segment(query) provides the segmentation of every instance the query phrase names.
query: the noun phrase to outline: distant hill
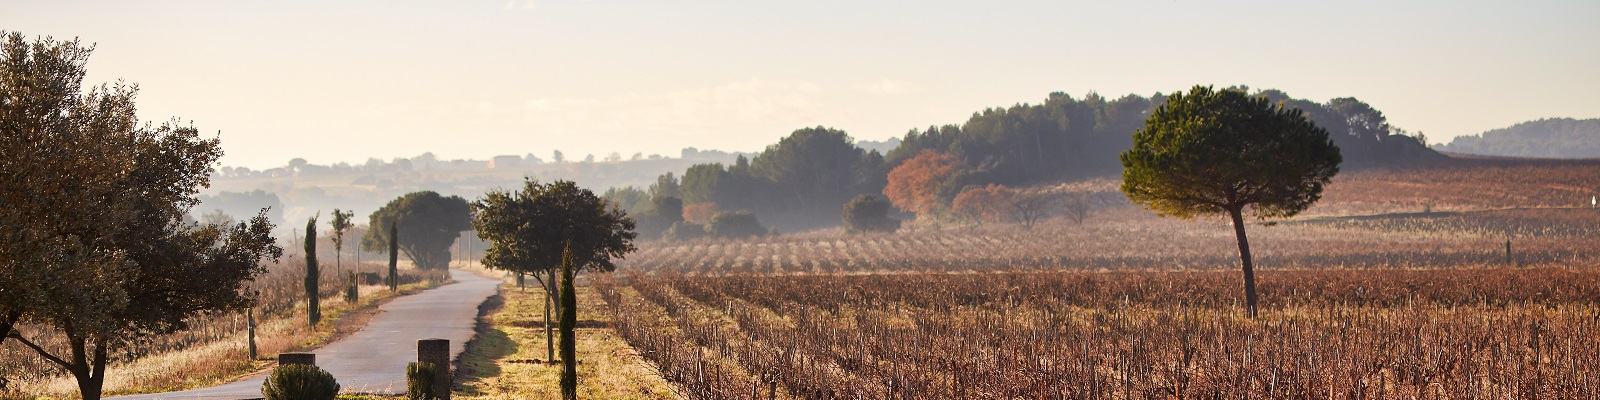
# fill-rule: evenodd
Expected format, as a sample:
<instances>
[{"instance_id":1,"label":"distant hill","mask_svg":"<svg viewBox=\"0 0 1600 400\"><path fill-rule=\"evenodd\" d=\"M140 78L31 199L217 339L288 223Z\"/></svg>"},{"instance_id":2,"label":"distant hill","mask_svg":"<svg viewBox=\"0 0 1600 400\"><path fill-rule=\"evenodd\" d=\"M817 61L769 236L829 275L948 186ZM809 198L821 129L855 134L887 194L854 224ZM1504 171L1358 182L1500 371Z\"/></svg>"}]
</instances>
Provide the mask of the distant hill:
<instances>
[{"instance_id":1,"label":"distant hill","mask_svg":"<svg viewBox=\"0 0 1600 400\"><path fill-rule=\"evenodd\" d=\"M1448 144L1435 146L1437 150L1466 154L1518 157L1549 158L1600 158L1600 119L1551 118L1520 123L1509 127L1492 130L1476 135L1458 137Z\"/></svg>"}]
</instances>

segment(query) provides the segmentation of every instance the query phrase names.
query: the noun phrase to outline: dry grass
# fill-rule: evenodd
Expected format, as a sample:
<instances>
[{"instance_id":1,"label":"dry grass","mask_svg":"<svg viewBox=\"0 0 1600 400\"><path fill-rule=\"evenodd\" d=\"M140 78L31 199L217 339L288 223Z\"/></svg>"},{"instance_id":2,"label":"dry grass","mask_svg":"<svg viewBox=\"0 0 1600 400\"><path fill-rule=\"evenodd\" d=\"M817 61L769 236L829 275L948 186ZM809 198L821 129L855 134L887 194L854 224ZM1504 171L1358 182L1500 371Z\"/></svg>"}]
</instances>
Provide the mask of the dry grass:
<instances>
[{"instance_id":1,"label":"dry grass","mask_svg":"<svg viewBox=\"0 0 1600 400\"><path fill-rule=\"evenodd\" d=\"M544 328L544 291L534 284L525 290L515 288L513 281L508 280L497 297L502 303L482 316L478 334L461 357L454 398L461 399L538 399L559 397L560 364L548 364ZM674 399L673 388L661 378L654 368L636 354L610 327L610 316L603 301L591 286L578 286L579 320L577 351L579 362L579 398L628 399Z\"/></svg>"}]
</instances>

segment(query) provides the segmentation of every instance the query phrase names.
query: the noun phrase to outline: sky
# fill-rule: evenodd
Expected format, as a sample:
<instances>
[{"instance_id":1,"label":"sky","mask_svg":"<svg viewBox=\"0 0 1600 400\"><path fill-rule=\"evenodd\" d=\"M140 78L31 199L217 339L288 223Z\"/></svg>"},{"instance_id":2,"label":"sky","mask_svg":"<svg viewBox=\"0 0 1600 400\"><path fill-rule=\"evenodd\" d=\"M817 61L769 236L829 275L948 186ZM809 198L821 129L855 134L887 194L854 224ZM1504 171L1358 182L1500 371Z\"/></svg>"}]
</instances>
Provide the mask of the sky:
<instances>
[{"instance_id":1,"label":"sky","mask_svg":"<svg viewBox=\"0 0 1600 400\"><path fill-rule=\"evenodd\" d=\"M1279 89L1306 100L1356 97L1383 111L1394 126L1425 134L1434 143L1538 118L1600 116L1600 4L1596 1L1096 1L652 1L472 0L450 1L0 1L0 29L96 44L86 83L124 81L139 84L139 116L157 123L175 118L223 141L222 165L260 169L282 166L297 156L317 165L432 154L444 160L532 154L548 160L555 149L572 158L638 153L677 156L683 147L756 152L799 128L820 125L844 130L859 140L886 140L915 128L964 122L975 110L1043 101L1050 92L1114 97L1183 91L1197 84Z\"/></svg>"}]
</instances>

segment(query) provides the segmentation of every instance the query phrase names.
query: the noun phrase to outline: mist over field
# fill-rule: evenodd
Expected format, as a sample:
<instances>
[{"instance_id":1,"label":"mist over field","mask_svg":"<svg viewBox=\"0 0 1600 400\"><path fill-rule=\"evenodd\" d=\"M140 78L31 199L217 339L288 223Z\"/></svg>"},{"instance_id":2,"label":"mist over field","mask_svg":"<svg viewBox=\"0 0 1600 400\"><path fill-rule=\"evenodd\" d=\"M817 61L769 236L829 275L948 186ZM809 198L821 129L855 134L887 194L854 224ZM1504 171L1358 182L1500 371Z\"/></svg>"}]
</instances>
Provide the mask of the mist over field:
<instances>
[{"instance_id":1,"label":"mist over field","mask_svg":"<svg viewBox=\"0 0 1600 400\"><path fill-rule=\"evenodd\" d=\"M409 399L851 399L1588 398L1600 386L1600 95L1600 2L1408 3L1368 1L1304 4L1089 2L720 2L540 1L227 3L196 1L87 3L0 2L0 148L0 399L122 398Z\"/></svg>"}]
</instances>

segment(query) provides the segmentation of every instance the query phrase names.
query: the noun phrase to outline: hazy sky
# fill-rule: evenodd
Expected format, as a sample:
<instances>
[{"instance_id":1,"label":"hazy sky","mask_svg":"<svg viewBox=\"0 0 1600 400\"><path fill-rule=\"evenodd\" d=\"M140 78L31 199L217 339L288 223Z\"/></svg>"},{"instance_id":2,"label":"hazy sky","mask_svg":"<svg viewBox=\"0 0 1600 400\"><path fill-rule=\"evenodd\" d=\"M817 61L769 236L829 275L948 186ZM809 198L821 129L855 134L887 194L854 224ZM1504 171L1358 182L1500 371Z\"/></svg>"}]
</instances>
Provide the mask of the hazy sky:
<instances>
[{"instance_id":1,"label":"hazy sky","mask_svg":"<svg viewBox=\"0 0 1600 400\"><path fill-rule=\"evenodd\" d=\"M140 84L140 116L158 122L177 116L223 139L225 165L267 169L299 156L318 164L413 156L429 150L446 159L533 153L546 159L558 148L572 158L613 152L675 155L684 147L755 151L800 127L824 125L845 130L858 139L881 140L933 124L959 123L981 108L1038 102L1056 90L1079 97L1093 90L1107 97L1184 90L1198 83L1281 89L1296 97L1318 100L1350 96L1372 103L1401 128L1425 132L1433 142L1544 117L1600 118L1600 1L1261 1L666 1L469 0L465 1L0 1L0 29L97 43L88 81L126 80Z\"/></svg>"}]
</instances>

